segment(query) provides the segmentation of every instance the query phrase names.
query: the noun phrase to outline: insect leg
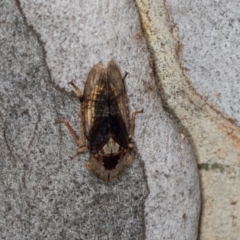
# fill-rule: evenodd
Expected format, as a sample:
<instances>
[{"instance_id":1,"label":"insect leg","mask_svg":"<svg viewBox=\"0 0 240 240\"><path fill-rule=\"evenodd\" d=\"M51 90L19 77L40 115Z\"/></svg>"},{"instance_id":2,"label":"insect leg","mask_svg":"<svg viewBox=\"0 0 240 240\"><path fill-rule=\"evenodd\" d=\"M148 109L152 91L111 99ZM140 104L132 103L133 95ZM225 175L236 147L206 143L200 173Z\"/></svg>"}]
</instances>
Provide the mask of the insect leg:
<instances>
[{"instance_id":1,"label":"insect leg","mask_svg":"<svg viewBox=\"0 0 240 240\"><path fill-rule=\"evenodd\" d=\"M143 113L143 108L142 110L136 111L133 112L131 116L131 121L130 125L129 138L131 139L133 135L134 131L135 123L135 116L139 113Z\"/></svg>"},{"instance_id":2,"label":"insect leg","mask_svg":"<svg viewBox=\"0 0 240 240\"><path fill-rule=\"evenodd\" d=\"M70 156L71 161L73 159L78 155L86 151L87 149L87 147L85 146L80 147L77 151L76 154L75 154L72 156Z\"/></svg>"},{"instance_id":3,"label":"insect leg","mask_svg":"<svg viewBox=\"0 0 240 240\"><path fill-rule=\"evenodd\" d=\"M126 78L129 73L125 71L125 76L124 74L123 80L125 81Z\"/></svg>"},{"instance_id":4,"label":"insect leg","mask_svg":"<svg viewBox=\"0 0 240 240\"><path fill-rule=\"evenodd\" d=\"M83 95L80 89L71 81L69 84L70 84L74 87L75 91L75 92L81 103L81 119L83 119L83 108L84 110L83 101L84 103L83 99ZM78 140L78 144L83 145L84 143L84 146L86 142L86 138L85 137L83 124L82 122L80 125L82 135L81 139ZM72 132L69 129L70 133Z\"/></svg>"},{"instance_id":5,"label":"insect leg","mask_svg":"<svg viewBox=\"0 0 240 240\"><path fill-rule=\"evenodd\" d=\"M132 156L129 156L126 162L126 165L129 166L132 162Z\"/></svg>"},{"instance_id":6,"label":"insect leg","mask_svg":"<svg viewBox=\"0 0 240 240\"><path fill-rule=\"evenodd\" d=\"M71 81L69 84L70 84L74 87L76 95L77 95L80 100L81 101L83 97L83 95L80 89Z\"/></svg>"},{"instance_id":7,"label":"insect leg","mask_svg":"<svg viewBox=\"0 0 240 240\"><path fill-rule=\"evenodd\" d=\"M135 155L137 152L135 148L135 145L133 143L129 143L128 146L129 150L133 152Z\"/></svg>"},{"instance_id":8,"label":"insect leg","mask_svg":"<svg viewBox=\"0 0 240 240\"><path fill-rule=\"evenodd\" d=\"M73 129L72 127L67 120L55 120L55 123L61 123L65 124L65 125L72 136L77 144L82 145L84 144L85 146L85 141L83 139L79 139L76 133Z\"/></svg>"},{"instance_id":9,"label":"insect leg","mask_svg":"<svg viewBox=\"0 0 240 240\"><path fill-rule=\"evenodd\" d=\"M69 84L70 84L74 87L75 91L75 92L81 103L81 119L84 119L83 114L84 116L83 112L84 108L83 103L84 105L83 95L80 89L71 81ZM84 132L84 127L82 122L80 125L82 136L82 137L79 141L80 146L82 144L86 145L85 144L86 140Z\"/></svg>"}]
</instances>

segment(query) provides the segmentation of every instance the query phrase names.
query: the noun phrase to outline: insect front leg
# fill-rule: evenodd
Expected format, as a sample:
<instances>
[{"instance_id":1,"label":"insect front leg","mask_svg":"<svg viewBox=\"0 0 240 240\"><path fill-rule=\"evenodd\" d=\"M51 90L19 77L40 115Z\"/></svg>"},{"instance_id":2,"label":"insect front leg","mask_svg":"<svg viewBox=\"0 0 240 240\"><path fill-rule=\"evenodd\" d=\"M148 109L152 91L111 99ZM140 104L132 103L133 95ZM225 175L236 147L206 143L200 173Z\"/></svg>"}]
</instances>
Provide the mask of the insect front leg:
<instances>
[{"instance_id":1,"label":"insect front leg","mask_svg":"<svg viewBox=\"0 0 240 240\"><path fill-rule=\"evenodd\" d=\"M123 78L123 80L124 82L126 78L129 73L125 71L125 74Z\"/></svg>"},{"instance_id":2,"label":"insect front leg","mask_svg":"<svg viewBox=\"0 0 240 240\"><path fill-rule=\"evenodd\" d=\"M70 84L74 87L76 95L77 95L80 101L84 100L83 99L83 95L82 92L73 82L74 81L69 82L69 84Z\"/></svg>"},{"instance_id":3,"label":"insect front leg","mask_svg":"<svg viewBox=\"0 0 240 240\"><path fill-rule=\"evenodd\" d=\"M72 80L69 84L70 84L74 87L76 95L77 95L81 103L81 119L83 119L84 103L83 95L81 90L73 83L73 82ZM82 135L81 142L85 144L86 143L86 139L84 133L84 128L82 120L80 126Z\"/></svg>"},{"instance_id":4,"label":"insect front leg","mask_svg":"<svg viewBox=\"0 0 240 240\"><path fill-rule=\"evenodd\" d=\"M131 116L130 125L129 138L131 139L134 133L135 123L135 118L138 113L143 113L143 109L136 111L133 112Z\"/></svg>"}]
</instances>

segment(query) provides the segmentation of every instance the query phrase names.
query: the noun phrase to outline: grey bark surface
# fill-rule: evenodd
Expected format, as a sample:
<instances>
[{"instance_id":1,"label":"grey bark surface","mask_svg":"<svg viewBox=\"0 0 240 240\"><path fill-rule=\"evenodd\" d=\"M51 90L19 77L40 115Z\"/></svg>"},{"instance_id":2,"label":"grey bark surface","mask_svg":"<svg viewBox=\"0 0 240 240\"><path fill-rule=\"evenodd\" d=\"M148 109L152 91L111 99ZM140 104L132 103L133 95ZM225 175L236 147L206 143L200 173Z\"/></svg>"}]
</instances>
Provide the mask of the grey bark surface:
<instances>
[{"instance_id":1,"label":"grey bark surface","mask_svg":"<svg viewBox=\"0 0 240 240\"><path fill-rule=\"evenodd\" d=\"M145 36L154 59L157 84L161 95L164 108L171 113L175 122L181 126L183 131L190 139L197 158L200 176L202 204L199 234L199 239L204 240L213 239L222 240L229 239L234 240L239 238L240 227L238 214L240 210L239 200L240 192L240 164L240 128L238 124L239 120L239 52L237 48L239 40L238 33L239 26L238 15L238 1L191 1L187 0L179 1L171 0L167 1L151 0L136 0L141 18L142 26L145 31Z\"/></svg>"},{"instance_id":2,"label":"grey bark surface","mask_svg":"<svg viewBox=\"0 0 240 240\"><path fill-rule=\"evenodd\" d=\"M187 139L179 133L167 114L163 111L160 98L155 87L148 50L141 32L140 21L133 1L124 1L118 6L107 1L98 6L93 3L76 2L72 5L67 1L61 1L62 4L51 3L47 6L36 1L6 1L1 1L0 12L1 31L0 38L0 97L1 101L0 112L0 144L1 148L0 161L1 166L0 189L0 239L7 239L170 239L196 239L197 235L200 204L199 183L195 157ZM68 119L79 134L79 101L71 91L68 82L73 79L82 88L88 72L94 63L101 61L105 63L112 59L117 62L122 72L128 71L130 75L127 86L131 110L144 108L144 115L137 118L134 138L138 151L131 166L115 181L107 184L97 179L86 170L85 163L89 155L83 154L70 162L69 156L76 152L77 147L64 126L54 124L54 119ZM112 21L104 26L105 16L108 20L112 13ZM102 15L104 9L109 12L107 16ZM99 38L100 32L104 32L104 37ZM123 22L117 26L119 18ZM102 16L101 25L98 24ZM115 25L115 32L111 32ZM81 37L77 36L79 30ZM73 16L67 15L73 12Z\"/></svg>"},{"instance_id":3,"label":"grey bark surface","mask_svg":"<svg viewBox=\"0 0 240 240\"><path fill-rule=\"evenodd\" d=\"M187 0L181 1L169 0L168 5L172 19L178 29L179 36L184 47L181 53L181 60L185 68L187 69L186 74L191 80L192 85L201 95L205 97L210 104L224 115L233 119L240 125L240 79L239 75L240 55L239 47L240 43L239 32L239 18L240 10L238 1L234 0L230 2L226 1L213 2L211 1L204 1L199 4L199 1L193 1Z\"/></svg>"}]
</instances>

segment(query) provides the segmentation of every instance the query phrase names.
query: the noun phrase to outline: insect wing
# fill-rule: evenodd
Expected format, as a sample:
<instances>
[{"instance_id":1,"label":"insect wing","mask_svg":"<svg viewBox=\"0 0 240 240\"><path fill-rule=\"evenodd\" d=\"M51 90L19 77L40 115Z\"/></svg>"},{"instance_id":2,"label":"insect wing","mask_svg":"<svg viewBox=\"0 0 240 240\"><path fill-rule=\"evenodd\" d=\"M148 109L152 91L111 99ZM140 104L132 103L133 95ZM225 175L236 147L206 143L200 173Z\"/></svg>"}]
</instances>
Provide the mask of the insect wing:
<instances>
[{"instance_id":1,"label":"insect wing","mask_svg":"<svg viewBox=\"0 0 240 240\"><path fill-rule=\"evenodd\" d=\"M85 135L89 137L90 131L96 121L97 116L96 115L96 104L99 104L98 100L97 102L98 96L104 89L103 81L105 73L104 74L104 69L101 63L99 63L94 66L89 73L86 81L83 95L84 103L83 111L84 119L84 125ZM102 81L102 85L100 84L100 80Z\"/></svg>"},{"instance_id":2,"label":"insect wing","mask_svg":"<svg viewBox=\"0 0 240 240\"><path fill-rule=\"evenodd\" d=\"M109 114L109 118L110 130L113 140L123 147L127 149L129 139L128 135L129 125L129 113L128 108L125 88L124 81L118 68L116 64L112 61L110 61L107 68L108 82L108 98Z\"/></svg>"},{"instance_id":3,"label":"insect wing","mask_svg":"<svg viewBox=\"0 0 240 240\"><path fill-rule=\"evenodd\" d=\"M110 137L122 147L127 148L129 139L128 135L129 125L128 111L126 94L125 90L124 81L116 64L112 60L108 65L107 70L104 69L101 63L94 66L89 73L85 86L84 93L84 129L86 137L89 143L89 149L92 154L96 153L103 148L110 138Z\"/></svg>"},{"instance_id":4,"label":"insect wing","mask_svg":"<svg viewBox=\"0 0 240 240\"><path fill-rule=\"evenodd\" d=\"M107 103L108 99L107 92L108 87L107 86L107 76L105 71L101 63L99 63L93 67L89 73L85 86L84 93L84 127L85 135L89 142L89 148L91 153L95 153L99 151L106 143L109 139L110 134L109 127L109 109Z\"/></svg>"}]
</instances>

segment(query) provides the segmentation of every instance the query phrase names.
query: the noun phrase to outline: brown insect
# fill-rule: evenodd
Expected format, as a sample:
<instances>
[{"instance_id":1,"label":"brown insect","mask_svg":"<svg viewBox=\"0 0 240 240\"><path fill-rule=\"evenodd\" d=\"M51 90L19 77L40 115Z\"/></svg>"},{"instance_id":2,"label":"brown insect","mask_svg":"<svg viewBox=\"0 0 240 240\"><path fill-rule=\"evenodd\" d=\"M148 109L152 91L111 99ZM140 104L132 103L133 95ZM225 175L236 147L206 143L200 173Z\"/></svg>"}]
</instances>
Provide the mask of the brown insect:
<instances>
[{"instance_id":1,"label":"brown insect","mask_svg":"<svg viewBox=\"0 0 240 240\"><path fill-rule=\"evenodd\" d=\"M77 135L67 120L56 120L55 123L64 123L73 137L76 143L80 145L80 146L75 155L70 157L72 159L83 152L89 149L90 157L86 164L87 169L92 172L95 176L104 181L110 181L117 177L132 161L132 153L135 153L134 144L130 142L133 135L135 123L135 115L144 111L142 110L133 112L130 120L124 81L127 75L127 72L124 77L122 77L119 69L113 61L109 61L106 70L101 63L95 65L91 70L88 75L83 94L79 88L72 82L70 83L74 88L77 95L81 103L81 127L82 137L79 139Z\"/></svg>"}]
</instances>

